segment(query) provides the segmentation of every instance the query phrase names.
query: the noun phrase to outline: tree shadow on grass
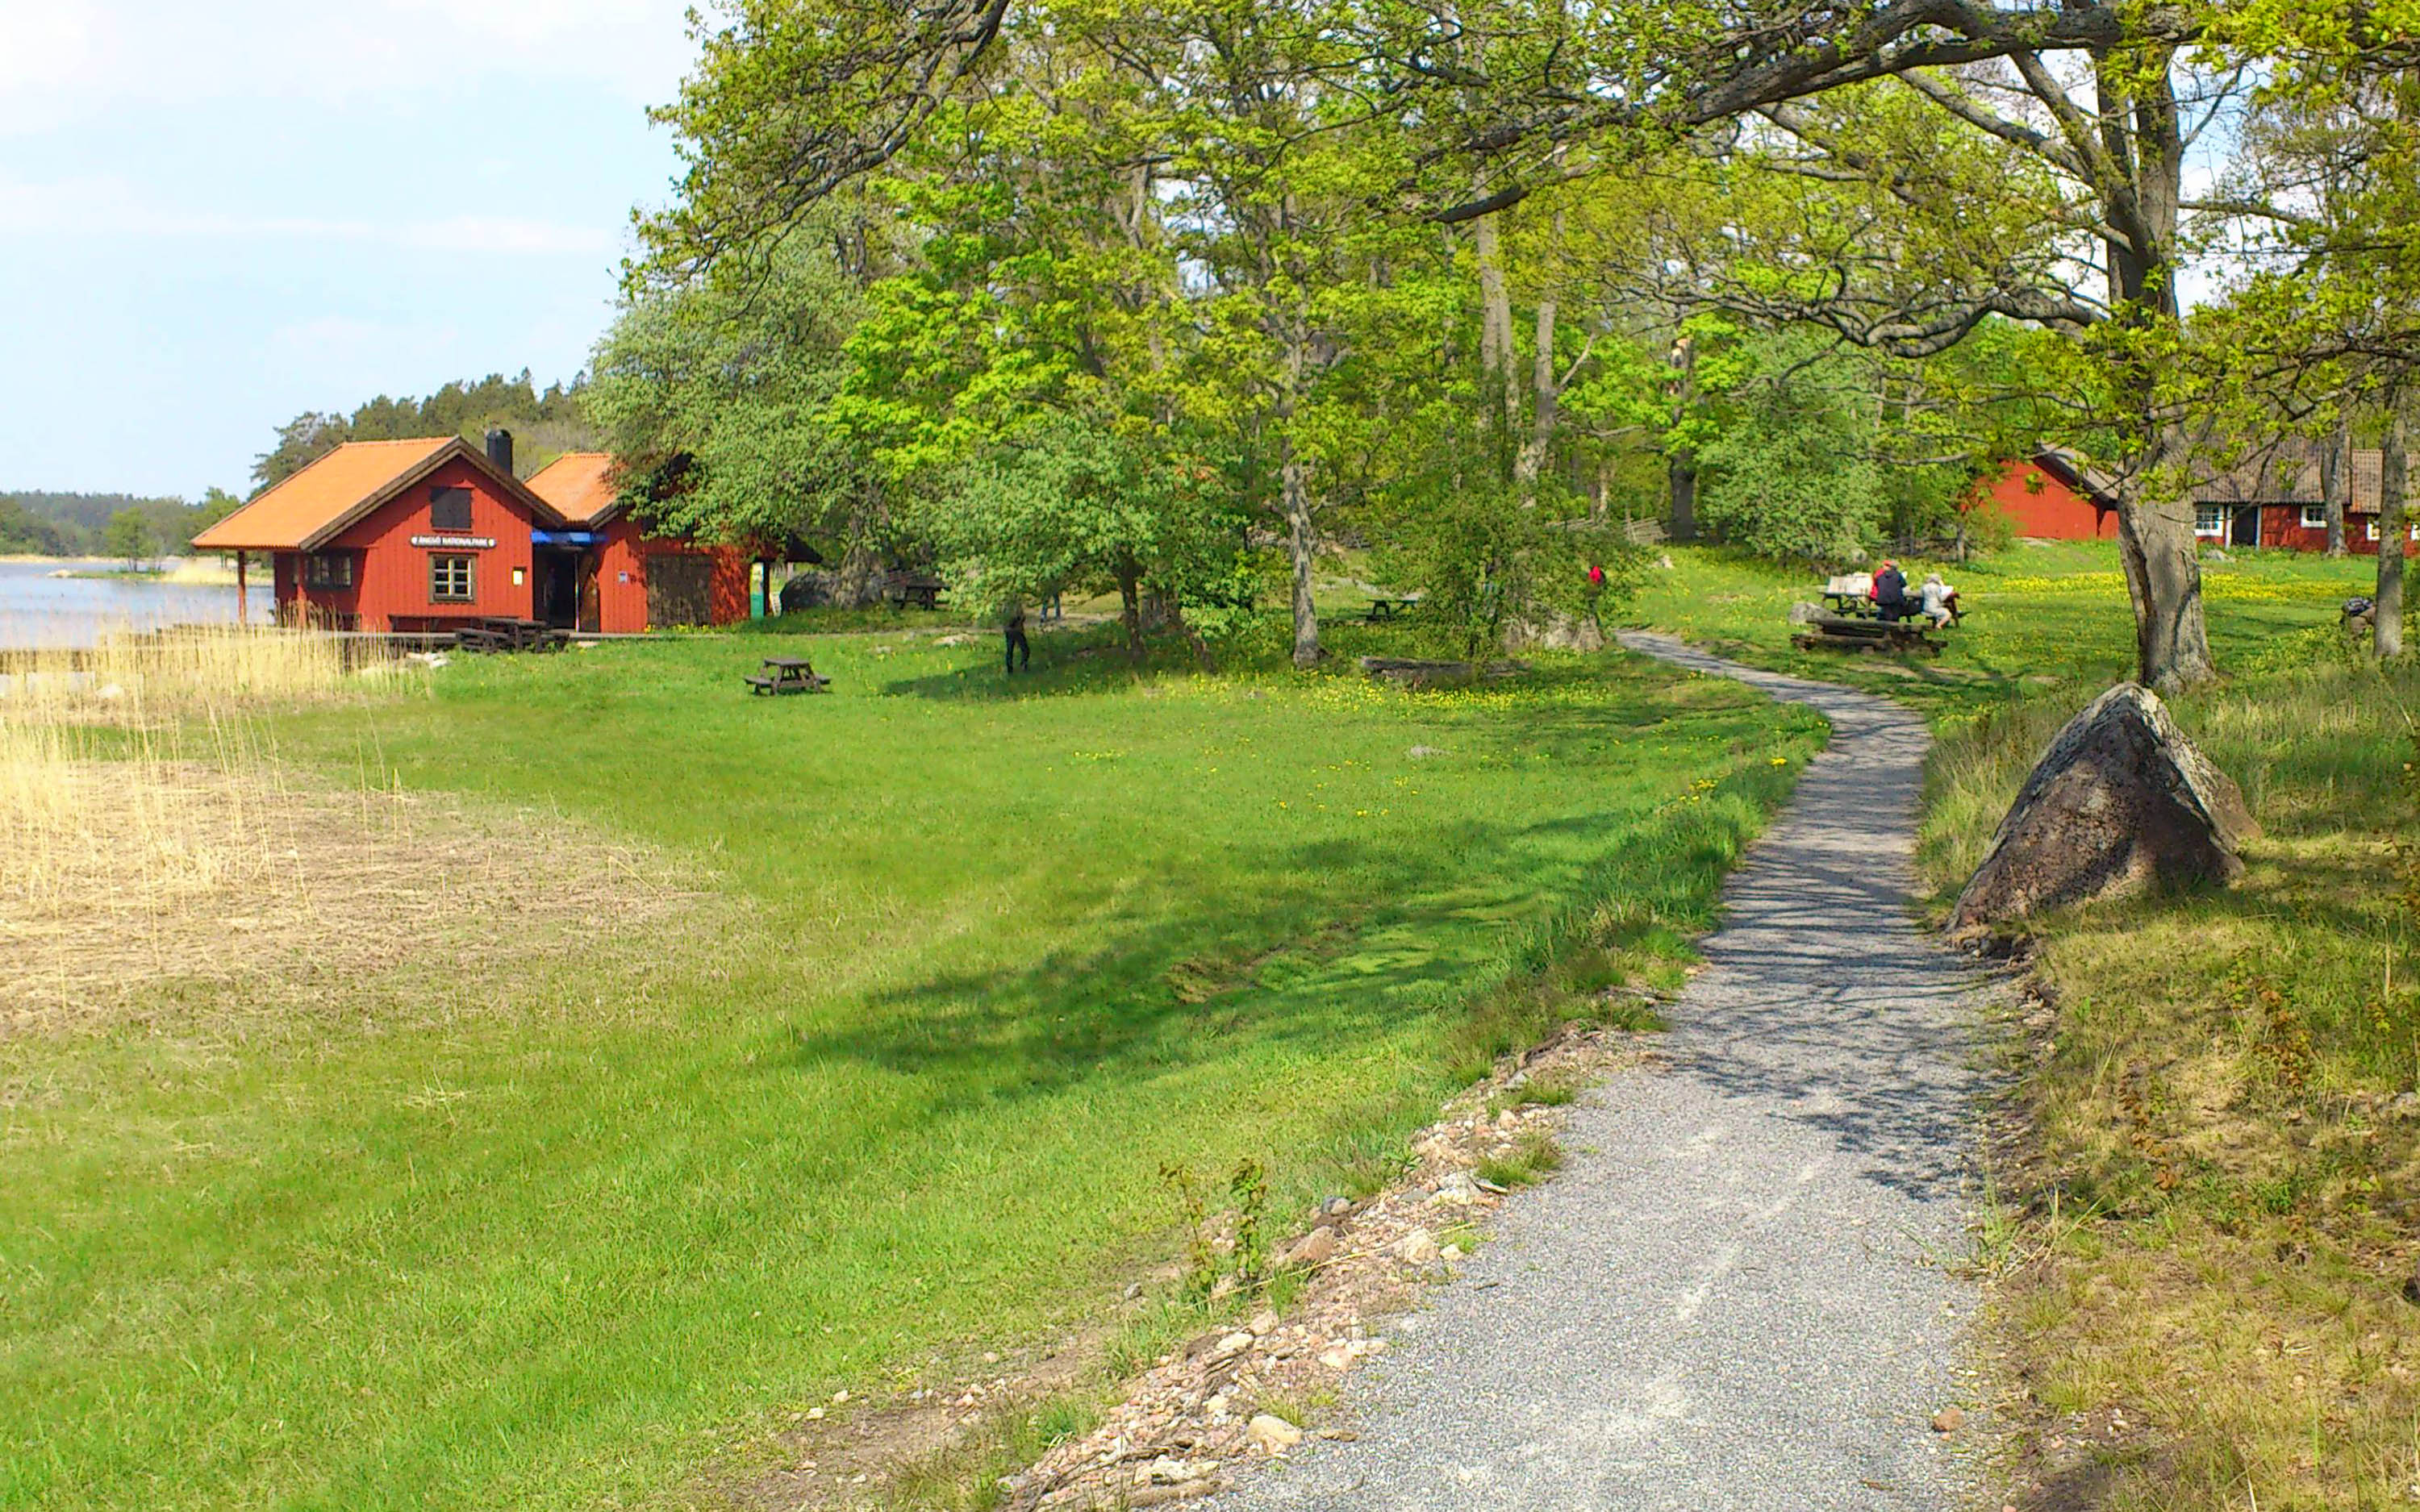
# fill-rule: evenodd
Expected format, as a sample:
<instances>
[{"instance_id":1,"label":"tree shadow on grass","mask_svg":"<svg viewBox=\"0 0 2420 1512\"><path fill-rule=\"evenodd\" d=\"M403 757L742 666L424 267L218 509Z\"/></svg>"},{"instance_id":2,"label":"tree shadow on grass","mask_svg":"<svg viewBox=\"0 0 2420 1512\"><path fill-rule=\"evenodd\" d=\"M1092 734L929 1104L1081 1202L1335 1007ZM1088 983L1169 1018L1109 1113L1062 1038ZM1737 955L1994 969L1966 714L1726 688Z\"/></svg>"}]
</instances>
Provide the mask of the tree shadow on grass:
<instances>
[{"instance_id":1,"label":"tree shadow on grass","mask_svg":"<svg viewBox=\"0 0 2420 1512\"><path fill-rule=\"evenodd\" d=\"M1248 1046L1284 1057L1338 1055L1394 1033L1406 1016L1453 1011L1524 965L1522 941L1558 911L1623 892L1644 923L1706 913L1728 841L1715 835L1661 824L1625 847L1613 833L1596 856L1573 856L1567 819L1520 825L1466 820L1415 850L1337 838L1266 849L1250 874L1294 880L1240 906L1221 899L1208 914L1181 896L1181 878L1102 918L1091 948L1055 950L1015 971L941 970L871 995L862 1019L802 1036L786 1064L800 1069L840 1058L942 1087L945 1100L1050 1096L1093 1080L1180 1072ZM1486 876L1465 875L1451 858L1461 853L1498 857ZM1350 887L1322 887L1321 878L1350 878Z\"/></svg>"},{"instance_id":2,"label":"tree shadow on grass","mask_svg":"<svg viewBox=\"0 0 2420 1512\"><path fill-rule=\"evenodd\" d=\"M1209 918L1176 896L1180 879L1127 902L1092 932L1102 942L1088 949L1053 950L1017 971L944 970L871 995L867 1020L800 1040L798 1063L847 1058L986 1096L1045 1096L1106 1074L1145 1074L1215 1057L1238 1035L1277 1046L1304 1042L1331 1050L1380 1026L1438 980L1436 951L1402 949L1421 933L1458 934L1462 946L1443 975L1454 979L1484 966L1495 942L1467 924L1470 911L1514 911L1527 888L1515 884L1492 889L1439 881L1435 856L1332 838L1277 851L1251 867L1252 874L1299 879L1240 908L1227 901ZM1467 822L1456 827L1454 842L1509 854L1521 841L1504 827ZM1351 876L1350 893L1324 891L1315 878Z\"/></svg>"}]
</instances>

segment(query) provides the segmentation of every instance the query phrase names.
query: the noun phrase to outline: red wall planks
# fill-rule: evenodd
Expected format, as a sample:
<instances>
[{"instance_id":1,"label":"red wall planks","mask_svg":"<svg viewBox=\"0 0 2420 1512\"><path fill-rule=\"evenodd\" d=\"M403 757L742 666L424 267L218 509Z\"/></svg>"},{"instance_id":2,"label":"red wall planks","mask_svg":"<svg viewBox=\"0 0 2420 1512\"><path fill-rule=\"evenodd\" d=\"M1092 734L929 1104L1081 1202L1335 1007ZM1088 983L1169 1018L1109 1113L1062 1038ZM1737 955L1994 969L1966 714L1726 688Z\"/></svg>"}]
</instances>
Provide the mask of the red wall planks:
<instances>
[{"instance_id":1,"label":"red wall planks","mask_svg":"<svg viewBox=\"0 0 2420 1512\"><path fill-rule=\"evenodd\" d=\"M646 574L648 560L659 555L707 555L714 561L708 587L710 623L718 625L748 619L750 560L744 551L729 546L700 546L681 540L646 537L636 522L625 516L611 520L600 533L598 579L599 630L610 633L636 632L652 628L647 618Z\"/></svg>"},{"instance_id":2,"label":"red wall planks","mask_svg":"<svg viewBox=\"0 0 2420 1512\"><path fill-rule=\"evenodd\" d=\"M393 630L397 617L416 622L466 620L485 616L530 617L534 605L532 517L519 502L508 498L480 470L458 458L342 532L330 548L360 551L353 597L360 630ZM468 555L473 562L473 594L469 602L432 600L429 559L440 554ZM430 523L431 490L442 487L464 487L471 491L470 529L439 532ZM442 537L492 542L485 546L446 547L414 543L413 537Z\"/></svg>"},{"instance_id":3,"label":"red wall planks","mask_svg":"<svg viewBox=\"0 0 2420 1512\"><path fill-rule=\"evenodd\" d=\"M2114 539L2118 532L2116 512L2098 510L2091 501L2033 462L2010 462L1978 486L1980 492L2011 519L2020 536L2069 540Z\"/></svg>"}]
</instances>

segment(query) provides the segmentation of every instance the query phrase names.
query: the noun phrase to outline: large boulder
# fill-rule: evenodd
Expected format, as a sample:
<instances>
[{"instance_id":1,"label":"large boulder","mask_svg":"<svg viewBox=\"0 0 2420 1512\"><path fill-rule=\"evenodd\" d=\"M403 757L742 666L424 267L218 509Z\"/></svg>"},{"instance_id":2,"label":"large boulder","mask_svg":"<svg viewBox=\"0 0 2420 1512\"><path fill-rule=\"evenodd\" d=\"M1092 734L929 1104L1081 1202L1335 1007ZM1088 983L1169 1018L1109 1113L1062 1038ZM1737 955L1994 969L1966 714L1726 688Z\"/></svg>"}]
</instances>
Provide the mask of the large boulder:
<instances>
[{"instance_id":1,"label":"large boulder","mask_svg":"<svg viewBox=\"0 0 2420 1512\"><path fill-rule=\"evenodd\" d=\"M2060 731L2021 790L1980 866L1959 896L1950 922L1954 931L1979 928L2050 908L2159 887L2232 881L2243 870L2238 853L2243 840L2258 833L2238 787L2181 733L2156 695L2129 682L2108 690Z\"/></svg>"},{"instance_id":2,"label":"large boulder","mask_svg":"<svg viewBox=\"0 0 2420 1512\"><path fill-rule=\"evenodd\" d=\"M1503 647L1508 653L1528 649L1564 650L1590 653L1605 650L1608 640L1599 622L1551 611L1537 623L1519 619L1504 627Z\"/></svg>"}]
</instances>

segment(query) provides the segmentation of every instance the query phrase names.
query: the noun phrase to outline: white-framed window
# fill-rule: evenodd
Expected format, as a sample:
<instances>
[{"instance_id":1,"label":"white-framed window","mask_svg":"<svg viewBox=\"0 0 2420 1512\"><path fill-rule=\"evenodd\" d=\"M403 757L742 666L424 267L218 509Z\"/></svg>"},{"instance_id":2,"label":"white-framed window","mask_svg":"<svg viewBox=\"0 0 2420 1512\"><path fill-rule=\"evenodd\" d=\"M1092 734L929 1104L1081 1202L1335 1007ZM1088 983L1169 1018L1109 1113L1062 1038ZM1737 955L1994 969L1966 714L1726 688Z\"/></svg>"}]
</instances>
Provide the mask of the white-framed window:
<instances>
[{"instance_id":1,"label":"white-framed window","mask_svg":"<svg viewBox=\"0 0 2420 1512\"><path fill-rule=\"evenodd\" d=\"M454 602L471 602L474 597L474 558L468 554L432 553L429 558L430 599L432 603Z\"/></svg>"},{"instance_id":2,"label":"white-framed window","mask_svg":"<svg viewBox=\"0 0 2420 1512\"><path fill-rule=\"evenodd\" d=\"M315 552L304 558L304 583L306 587L316 589L346 589L353 586L353 560L349 551Z\"/></svg>"},{"instance_id":3,"label":"white-framed window","mask_svg":"<svg viewBox=\"0 0 2420 1512\"><path fill-rule=\"evenodd\" d=\"M2324 530L2327 524L2325 504L2305 503L2302 506L2300 518L2301 528L2304 530Z\"/></svg>"},{"instance_id":4,"label":"white-framed window","mask_svg":"<svg viewBox=\"0 0 2420 1512\"><path fill-rule=\"evenodd\" d=\"M2229 511L2224 504L2201 503L2195 506L2195 535L2224 537L2226 533Z\"/></svg>"},{"instance_id":5,"label":"white-framed window","mask_svg":"<svg viewBox=\"0 0 2420 1512\"><path fill-rule=\"evenodd\" d=\"M2378 542L2381 538L2380 523L2377 516L2373 515L2365 518L2366 539L2370 542ZM2410 523L2408 532L2409 538L2415 542L2420 542L2420 520L2414 520Z\"/></svg>"}]
</instances>

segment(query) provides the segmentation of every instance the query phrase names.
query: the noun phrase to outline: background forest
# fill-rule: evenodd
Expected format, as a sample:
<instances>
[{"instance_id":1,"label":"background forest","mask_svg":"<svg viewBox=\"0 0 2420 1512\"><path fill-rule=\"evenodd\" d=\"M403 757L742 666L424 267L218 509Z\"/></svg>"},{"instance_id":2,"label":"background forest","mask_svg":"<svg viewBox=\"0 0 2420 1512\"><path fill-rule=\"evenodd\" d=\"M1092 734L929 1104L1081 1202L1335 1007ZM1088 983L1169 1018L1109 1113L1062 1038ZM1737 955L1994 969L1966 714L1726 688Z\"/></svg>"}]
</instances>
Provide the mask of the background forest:
<instances>
[{"instance_id":1,"label":"background forest","mask_svg":"<svg viewBox=\"0 0 2420 1512\"><path fill-rule=\"evenodd\" d=\"M1811 566L1931 541L1961 550L1999 526L1969 510L1978 471L2051 441L2079 450L2111 480L2144 680L2173 689L2212 675L2189 493L2195 483L2301 437L2383 444L2399 465L2415 288L2412 28L2393 5L1805 10L1782 24L1751 9L1340 0L1257 6L756 0L698 23L702 64L659 120L677 132L690 168L670 208L644 220L621 316L598 347L582 406L660 518L707 535L805 535L833 560L929 562L988 603L1078 584L1164 606L1202 647L1257 594L1290 601L1296 663L1320 656L1311 572L1322 550L1357 542L1479 640L1570 618L1589 562L1626 577L1637 518Z\"/></svg>"}]
</instances>

